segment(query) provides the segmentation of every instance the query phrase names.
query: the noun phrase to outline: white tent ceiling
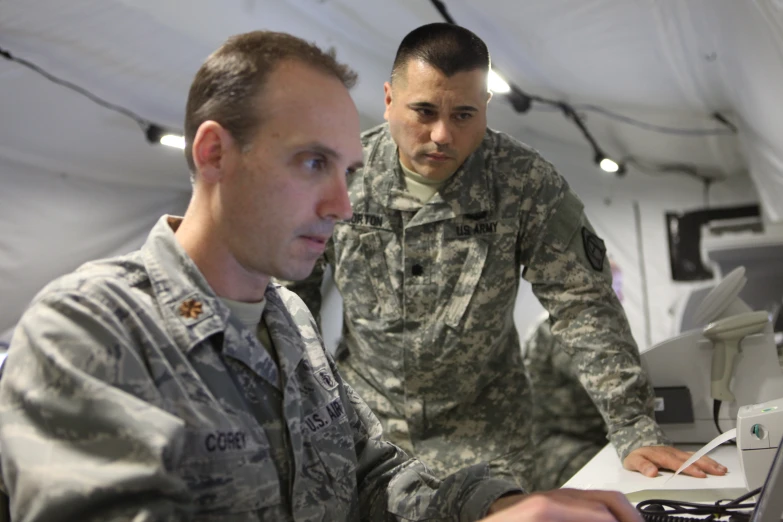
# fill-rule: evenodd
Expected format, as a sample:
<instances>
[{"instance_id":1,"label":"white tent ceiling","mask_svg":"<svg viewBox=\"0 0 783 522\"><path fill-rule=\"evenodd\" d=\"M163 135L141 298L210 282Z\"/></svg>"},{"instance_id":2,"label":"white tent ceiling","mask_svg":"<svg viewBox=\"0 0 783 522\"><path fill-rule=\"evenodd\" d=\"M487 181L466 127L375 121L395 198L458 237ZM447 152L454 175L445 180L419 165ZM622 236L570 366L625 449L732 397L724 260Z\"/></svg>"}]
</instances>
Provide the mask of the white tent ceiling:
<instances>
[{"instance_id":1,"label":"white tent ceiling","mask_svg":"<svg viewBox=\"0 0 783 522\"><path fill-rule=\"evenodd\" d=\"M711 177L753 180L769 221L783 222L783 0L573 0L445 0L453 19L477 33L488 43L497 70L528 92L577 105L602 147L615 157L637 157L646 164L687 163ZM185 100L190 81L204 58L232 34L257 29L286 31L337 50L338 57L358 71L361 79L353 94L366 128L383 120L382 88L400 40L411 28L443 19L428 0L1 0L0 5L0 47L145 118L177 130L182 127ZM18 64L0 59L0 163L22 166L10 178L0 171L4 197L25 178L29 169L91 182L114 183L118 187L136 186L123 196L146 202L145 190L158 194L158 201L185 201L190 182L180 150L149 145L134 120L108 110ZM592 152L576 127L551 108L536 105L527 114L516 114L500 95L490 103L490 125L530 143L556 143L570 160L583 158L583 182L606 185L607 179L592 163ZM592 105L655 125L677 129L718 129L719 135L701 135L657 132L619 121L583 107ZM709 116L718 110L740 129L735 135ZM20 205L0 206L0 225L10 211ZM0 277L18 277L14 272L0 263ZM14 249L4 232L0 247ZM0 328L14 321L4 322L0 308ZM632 168L628 178L640 174Z\"/></svg>"},{"instance_id":2,"label":"white tent ceiling","mask_svg":"<svg viewBox=\"0 0 783 522\"><path fill-rule=\"evenodd\" d=\"M604 147L617 156L632 155L657 162L688 162L728 175L748 169L769 196L764 202L773 220L782 219L783 106L779 103L783 74L783 9L780 1L766 0L546 0L515 2L508 0L452 0L445 2L455 19L484 37L501 72L529 92L581 104L590 103L653 123L679 128L721 129L709 114L719 110L740 127L740 136L688 136L658 133L615 122L599 114L586 113L588 123ZM188 84L203 58L231 34L261 28L287 31L338 49L338 55L360 72L361 81L353 94L367 125L381 120L383 86L397 45L404 34L420 24L442 20L427 0L188 0L4 0L0 5L0 46L145 118L180 129ZM0 154L79 175L157 185L186 187L181 159L170 151L148 147L133 121L99 107L12 62L0 61L0 78L4 96L0 117ZM587 163L591 155L579 133L556 112L538 109L521 116L500 99L492 103L491 124L524 138L528 134L543 134L584 149Z\"/></svg>"}]
</instances>

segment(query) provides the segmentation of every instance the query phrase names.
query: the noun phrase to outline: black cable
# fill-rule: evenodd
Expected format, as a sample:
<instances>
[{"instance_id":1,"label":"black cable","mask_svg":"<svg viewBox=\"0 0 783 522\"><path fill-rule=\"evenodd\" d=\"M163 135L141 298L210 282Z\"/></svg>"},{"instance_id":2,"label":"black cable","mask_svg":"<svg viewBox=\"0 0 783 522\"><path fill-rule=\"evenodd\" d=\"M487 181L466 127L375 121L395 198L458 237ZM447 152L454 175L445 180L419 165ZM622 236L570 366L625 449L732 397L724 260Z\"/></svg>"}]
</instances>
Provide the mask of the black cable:
<instances>
[{"instance_id":1,"label":"black cable","mask_svg":"<svg viewBox=\"0 0 783 522\"><path fill-rule=\"evenodd\" d=\"M711 115L714 119L720 122L730 129L733 133L737 133L738 131L737 127L731 122L727 119L719 112L716 112Z\"/></svg>"},{"instance_id":2,"label":"black cable","mask_svg":"<svg viewBox=\"0 0 783 522\"><path fill-rule=\"evenodd\" d=\"M444 3L440 0L431 0L431 1L435 7L439 12L444 19L449 23L456 25L456 23L449 13Z\"/></svg>"},{"instance_id":3,"label":"black cable","mask_svg":"<svg viewBox=\"0 0 783 522\"><path fill-rule=\"evenodd\" d=\"M686 518L675 515L703 515L707 517L699 520L714 520L718 517L730 516L737 520L749 519L747 511L755 508L755 503L742 503L746 500L758 494L762 488L758 488L732 500L723 500L710 504L660 499L650 499L639 502L636 507L646 521L655 522L670 522L681 521Z\"/></svg>"},{"instance_id":4,"label":"black cable","mask_svg":"<svg viewBox=\"0 0 783 522\"><path fill-rule=\"evenodd\" d=\"M715 425L719 434L723 434L724 433L719 424L719 415L722 401L714 398L713 405L713 417ZM724 444L732 445L736 446L736 439L731 441L724 442Z\"/></svg>"},{"instance_id":5,"label":"black cable","mask_svg":"<svg viewBox=\"0 0 783 522\"><path fill-rule=\"evenodd\" d=\"M600 113L609 118L634 126L647 130L664 134L668 134L693 136L729 135L738 133L736 127L720 115L720 119L715 116L720 114L718 113L713 114L713 118L723 123L729 128L719 129L692 129L671 127L653 124L629 117L612 111L603 107L592 104L577 104L573 107L581 111Z\"/></svg>"},{"instance_id":6,"label":"black cable","mask_svg":"<svg viewBox=\"0 0 783 522\"><path fill-rule=\"evenodd\" d=\"M731 505L740 504L744 501L748 499L761 493L762 487L758 487L740 496L733 500L728 501L727 506Z\"/></svg>"},{"instance_id":7,"label":"black cable","mask_svg":"<svg viewBox=\"0 0 783 522\"><path fill-rule=\"evenodd\" d=\"M643 519L646 522L682 522L688 520L706 520L704 519L695 519L691 517L669 515L665 513L658 513L642 512L641 514Z\"/></svg>"},{"instance_id":8,"label":"black cable","mask_svg":"<svg viewBox=\"0 0 783 522\"><path fill-rule=\"evenodd\" d=\"M66 80L60 78L50 73L39 66L25 59L12 55L10 51L0 47L0 55L6 59L26 67L31 70L39 74L55 84L65 87L85 97L96 104L105 108L116 112L132 119L147 133L161 131L162 127L142 117L129 109L107 101L94 94L86 89Z\"/></svg>"},{"instance_id":9,"label":"black cable","mask_svg":"<svg viewBox=\"0 0 783 522\"><path fill-rule=\"evenodd\" d=\"M724 434L719 424L719 414L721 406L722 401L714 398L713 405L713 417L715 425L719 434Z\"/></svg>"}]
</instances>

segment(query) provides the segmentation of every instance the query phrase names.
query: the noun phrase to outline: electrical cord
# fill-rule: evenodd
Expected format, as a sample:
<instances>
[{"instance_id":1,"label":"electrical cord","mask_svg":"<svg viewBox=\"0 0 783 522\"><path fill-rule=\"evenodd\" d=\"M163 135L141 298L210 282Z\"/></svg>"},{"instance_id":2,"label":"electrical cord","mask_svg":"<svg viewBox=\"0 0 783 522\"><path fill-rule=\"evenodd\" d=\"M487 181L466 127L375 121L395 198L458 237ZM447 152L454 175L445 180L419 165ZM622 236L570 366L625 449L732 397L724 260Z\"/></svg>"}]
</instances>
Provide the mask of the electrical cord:
<instances>
[{"instance_id":1,"label":"electrical cord","mask_svg":"<svg viewBox=\"0 0 783 522\"><path fill-rule=\"evenodd\" d=\"M653 124L623 115L597 105L589 104L574 104L574 108L581 111L598 113L615 120L650 131L667 134L694 136L729 135L738 133L737 127L721 114L717 112L711 115L713 119L723 124L725 128L708 129L686 128L680 128L664 126Z\"/></svg>"},{"instance_id":2,"label":"electrical cord","mask_svg":"<svg viewBox=\"0 0 783 522\"><path fill-rule=\"evenodd\" d=\"M713 417L715 425L719 434L723 434L725 432L721 428L719 422L719 415L722 401L714 398L713 405ZM723 444L727 444L736 446L736 440L731 440L733 441L728 441Z\"/></svg>"},{"instance_id":3,"label":"electrical cord","mask_svg":"<svg viewBox=\"0 0 783 522\"><path fill-rule=\"evenodd\" d=\"M54 83L65 87L86 97L95 103L103 107L114 111L124 115L134 120L145 130L150 122L131 111L118 105L108 102L87 90L69 81L56 77L39 66L27 60L15 56L5 49L0 47L0 54L8 60L24 66L43 76Z\"/></svg>"},{"instance_id":4,"label":"electrical cord","mask_svg":"<svg viewBox=\"0 0 783 522\"><path fill-rule=\"evenodd\" d=\"M58 77L50 73L41 67L25 59L14 56L9 50L0 47L0 56L12 62L22 65L44 77L53 83L67 88L85 97L100 106L123 115L133 120L147 133L153 133L161 131L162 127L142 117L136 113L124 107L107 101L86 89L71 82Z\"/></svg>"},{"instance_id":5,"label":"electrical cord","mask_svg":"<svg viewBox=\"0 0 783 522\"><path fill-rule=\"evenodd\" d=\"M644 519L649 522L680 522L686 520L694 520L693 518L678 516L676 515L706 515L698 520L715 520L720 517L731 516L733 521L739 522L751 519L748 510L755 509L755 503L744 503L744 501L760 493L761 488L757 488L732 500L721 500L711 504L698 503L660 499L650 499L639 502L636 507Z\"/></svg>"},{"instance_id":6,"label":"electrical cord","mask_svg":"<svg viewBox=\"0 0 783 522\"><path fill-rule=\"evenodd\" d=\"M714 399L713 404L713 417L715 425L719 434L722 434L723 432L719 424L719 415L722 401L718 399Z\"/></svg>"}]
</instances>

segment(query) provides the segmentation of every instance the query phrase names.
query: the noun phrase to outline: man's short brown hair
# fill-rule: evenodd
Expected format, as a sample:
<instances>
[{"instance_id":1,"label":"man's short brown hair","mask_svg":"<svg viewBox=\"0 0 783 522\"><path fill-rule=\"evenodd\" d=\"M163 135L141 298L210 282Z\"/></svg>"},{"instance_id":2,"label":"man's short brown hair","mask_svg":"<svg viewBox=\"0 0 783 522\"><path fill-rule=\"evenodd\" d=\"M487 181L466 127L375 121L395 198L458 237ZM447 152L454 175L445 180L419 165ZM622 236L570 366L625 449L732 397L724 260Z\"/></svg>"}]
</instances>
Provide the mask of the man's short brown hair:
<instances>
[{"instance_id":1,"label":"man's short brown hair","mask_svg":"<svg viewBox=\"0 0 783 522\"><path fill-rule=\"evenodd\" d=\"M338 78L349 90L356 84L357 75L348 66L338 63L332 50L325 52L315 45L285 33L266 31L255 31L231 37L217 50L208 57L197 73L191 85L186 106L185 125L185 154L190 171L195 174L192 147L197 130L204 121L214 120L229 131L240 147L246 146L251 140L259 124L256 103L269 76L282 61L295 60Z\"/></svg>"},{"instance_id":2,"label":"man's short brown hair","mask_svg":"<svg viewBox=\"0 0 783 522\"><path fill-rule=\"evenodd\" d=\"M421 60L439 70L449 77L459 72L470 71L478 69L488 73L491 63L489 51L484 41L472 32L465 28L454 24L438 22L429 24L416 28L404 37L398 49L392 68L392 81L404 77L408 63L413 60Z\"/></svg>"}]
</instances>

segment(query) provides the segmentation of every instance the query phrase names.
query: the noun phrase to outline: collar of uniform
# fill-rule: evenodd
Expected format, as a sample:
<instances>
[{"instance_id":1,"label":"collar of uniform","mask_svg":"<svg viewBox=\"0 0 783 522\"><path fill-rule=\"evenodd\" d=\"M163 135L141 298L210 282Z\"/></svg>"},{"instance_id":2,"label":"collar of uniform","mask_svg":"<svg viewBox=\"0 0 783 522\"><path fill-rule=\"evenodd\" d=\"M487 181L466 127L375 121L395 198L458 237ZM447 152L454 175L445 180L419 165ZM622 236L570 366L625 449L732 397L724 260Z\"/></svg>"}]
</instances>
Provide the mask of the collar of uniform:
<instances>
[{"instance_id":1,"label":"collar of uniform","mask_svg":"<svg viewBox=\"0 0 783 522\"><path fill-rule=\"evenodd\" d=\"M225 330L229 314L228 308L221 303L195 264L178 242L174 233L183 218L165 215L158 220L141 249L141 255L162 313L165 317L167 327L180 345L188 351L211 335Z\"/></svg>"},{"instance_id":2,"label":"collar of uniform","mask_svg":"<svg viewBox=\"0 0 783 522\"><path fill-rule=\"evenodd\" d=\"M257 375L267 381L271 386L280 389L278 377L279 369L273 358L271 350L277 350L277 346L271 346L266 348L262 346L257 334L257 327L249 328L245 325L234 315L230 315L228 321L235 328L227 328L228 337L224 337L222 348L222 352L225 356L230 357L241 362ZM232 333L238 334L241 338L231 338Z\"/></svg>"},{"instance_id":3,"label":"collar of uniform","mask_svg":"<svg viewBox=\"0 0 783 522\"><path fill-rule=\"evenodd\" d=\"M455 216L466 214L474 214L484 212L489 212L493 209L492 186L492 173L488 167L488 152L490 148L490 137L487 131L481 145L471 154L454 174L431 200L434 205L444 201L451 208Z\"/></svg>"},{"instance_id":4,"label":"collar of uniform","mask_svg":"<svg viewBox=\"0 0 783 522\"><path fill-rule=\"evenodd\" d=\"M403 196L406 192L402 172L398 164L398 147L392 138L388 128L388 124L384 124L379 129L371 145L367 160L367 165L363 170L369 183L373 199L388 209L407 211L421 209L421 203L416 204L412 198Z\"/></svg>"},{"instance_id":5,"label":"collar of uniform","mask_svg":"<svg viewBox=\"0 0 783 522\"><path fill-rule=\"evenodd\" d=\"M282 288L279 284L270 282L264 295L267 301L263 317L276 351L281 373L287 378L292 374L304 356L305 350L305 342L314 341L320 342L317 334L312 325L312 316L307 308L296 295ZM282 294L286 294L285 301Z\"/></svg>"},{"instance_id":6,"label":"collar of uniform","mask_svg":"<svg viewBox=\"0 0 783 522\"><path fill-rule=\"evenodd\" d=\"M490 150L490 138L488 130L481 145L474 151L436 194L423 207L433 207L434 212L425 221L446 219L465 214L473 214L492 211L493 206L491 192L491 174L486 167L487 150ZM367 165L363 170L369 178L370 189L374 199L386 207L395 210L417 210L423 206L409 197L402 196L407 192L404 184L403 175L398 165L398 148L389 131L388 124L384 124L376 133L367 158Z\"/></svg>"}]
</instances>

